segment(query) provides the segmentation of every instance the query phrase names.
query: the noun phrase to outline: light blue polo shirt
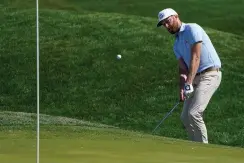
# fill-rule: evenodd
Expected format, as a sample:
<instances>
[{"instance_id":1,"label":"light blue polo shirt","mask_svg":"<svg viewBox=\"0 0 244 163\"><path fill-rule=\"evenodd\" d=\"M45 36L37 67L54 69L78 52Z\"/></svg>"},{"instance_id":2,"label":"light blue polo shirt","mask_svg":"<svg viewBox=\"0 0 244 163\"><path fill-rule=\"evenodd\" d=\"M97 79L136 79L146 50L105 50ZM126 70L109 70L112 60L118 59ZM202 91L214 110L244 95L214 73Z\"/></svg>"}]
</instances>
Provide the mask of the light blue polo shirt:
<instances>
[{"instance_id":1,"label":"light blue polo shirt","mask_svg":"<svg viewBox=\"0 0 244 163\"><path fill-rule=\"evenodd\" d=\"M199 41L202 41L202 45L200 59L200 63L199 68L197 72L200 72L205 69L211 67L216 67L221 68L221 62L219 57L209 37L206 33L202 28L202 27L195 23L182 23L180 30L177 34L175 34L176 37L173 50L177 59L181 58L182 57L186 64L189 70L190 66L191 54L191 46L195 43Z\"/></svg>"}]
</instances>

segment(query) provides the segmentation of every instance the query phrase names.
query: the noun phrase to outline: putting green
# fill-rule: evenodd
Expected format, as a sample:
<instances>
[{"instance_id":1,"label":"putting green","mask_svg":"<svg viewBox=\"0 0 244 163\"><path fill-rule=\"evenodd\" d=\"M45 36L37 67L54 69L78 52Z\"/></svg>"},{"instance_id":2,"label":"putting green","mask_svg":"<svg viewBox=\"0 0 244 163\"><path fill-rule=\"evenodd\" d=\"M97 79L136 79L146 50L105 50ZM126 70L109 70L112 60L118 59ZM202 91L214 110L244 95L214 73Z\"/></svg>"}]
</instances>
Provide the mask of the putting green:
<instances>
[{"instance_id":1,"label":"putting green","mask_svg":"<svg viewBox=\"0 0 244 163\"><path fill-rule=\"evenodd\" d=\"M164 162L171 163L213 163L217 162L226 163L244 163L244 149L211 145L205 145L197 143L190 143L190 142L164 138L156 136L146 135L139 133L132 132L115 129L87 128L76 126L50 126L46 127L41 127L40 140L40 162L47 163L110 163L160 163ZM21 130L8 130L0 133L0 157L1 163L33 163L36 159L36 146L35 131Z\"/></svg>"}]
</instances>

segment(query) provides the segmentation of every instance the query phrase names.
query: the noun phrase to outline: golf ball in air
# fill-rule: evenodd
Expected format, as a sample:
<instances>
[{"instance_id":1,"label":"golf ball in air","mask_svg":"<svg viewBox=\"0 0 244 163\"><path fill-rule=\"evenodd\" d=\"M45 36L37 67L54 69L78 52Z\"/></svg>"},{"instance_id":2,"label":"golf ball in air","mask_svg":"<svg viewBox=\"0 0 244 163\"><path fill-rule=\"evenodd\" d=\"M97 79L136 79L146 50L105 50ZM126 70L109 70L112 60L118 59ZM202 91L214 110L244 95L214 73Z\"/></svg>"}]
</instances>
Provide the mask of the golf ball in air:
<instances>
[{"instance_id":1,"label":"golf ball in air","mask_svg":"<svg viewBox=\"0 0 244 163\"><path fill-rule=\"evenodd\" d=\"M121 59L122 56L121 55L117 55L117 59Z\"/></svg>"}]
</instances>

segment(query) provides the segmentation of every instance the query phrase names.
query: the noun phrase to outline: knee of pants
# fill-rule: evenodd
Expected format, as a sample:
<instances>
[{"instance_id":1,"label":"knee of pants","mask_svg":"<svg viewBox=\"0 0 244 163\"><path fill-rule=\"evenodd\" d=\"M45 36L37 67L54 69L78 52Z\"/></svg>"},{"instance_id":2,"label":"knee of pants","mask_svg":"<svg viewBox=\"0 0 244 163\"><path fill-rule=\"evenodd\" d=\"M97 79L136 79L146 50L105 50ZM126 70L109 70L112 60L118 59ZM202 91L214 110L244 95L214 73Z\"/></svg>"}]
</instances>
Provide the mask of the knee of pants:
<instances>
[{"instance_id":1,"label":"knee of pants","mask_svg":"<svg viewBox=\"0 0 244 163\"><path fill-rule=\"evenodd\" d=\"M188 125L189 123L189 119L187 115L181 114L180 118L183 124Z\"/></svg>"},{"instance_id":2,"label":"knee of pants","mask_svg":"<svg viewBox=\"0 0 244 163\"><path fill-rule=\"evenodd\" d=\"M202 120L202 113L201 113L197 111L190 111L188 115L190 119L196 122L201 122Z\"/></svg>"}]
</instances>

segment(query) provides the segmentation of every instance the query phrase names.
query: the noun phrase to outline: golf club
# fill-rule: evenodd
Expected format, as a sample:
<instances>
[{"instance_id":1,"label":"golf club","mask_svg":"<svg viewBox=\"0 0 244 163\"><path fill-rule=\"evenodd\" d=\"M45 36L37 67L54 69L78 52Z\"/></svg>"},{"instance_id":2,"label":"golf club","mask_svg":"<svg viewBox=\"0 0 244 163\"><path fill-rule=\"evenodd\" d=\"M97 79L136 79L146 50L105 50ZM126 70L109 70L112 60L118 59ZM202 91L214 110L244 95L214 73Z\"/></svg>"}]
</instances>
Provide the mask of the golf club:
<instances>
[{"instance_id":1,"label":"golf club","mask_svg":"<svg viewBox=\"0 0 244 163\"><path fill-rule=\"evenodd\" d=\"M179 100L175 105L170 111L171 112L168 112L160 122L155 128L153 131L153 134L156 130L163 122L174 110L179 104L180 102Z\"/></svg>"}]
</instances>

